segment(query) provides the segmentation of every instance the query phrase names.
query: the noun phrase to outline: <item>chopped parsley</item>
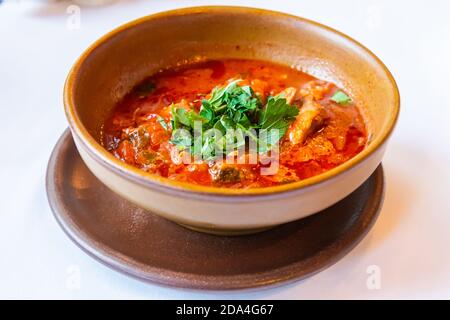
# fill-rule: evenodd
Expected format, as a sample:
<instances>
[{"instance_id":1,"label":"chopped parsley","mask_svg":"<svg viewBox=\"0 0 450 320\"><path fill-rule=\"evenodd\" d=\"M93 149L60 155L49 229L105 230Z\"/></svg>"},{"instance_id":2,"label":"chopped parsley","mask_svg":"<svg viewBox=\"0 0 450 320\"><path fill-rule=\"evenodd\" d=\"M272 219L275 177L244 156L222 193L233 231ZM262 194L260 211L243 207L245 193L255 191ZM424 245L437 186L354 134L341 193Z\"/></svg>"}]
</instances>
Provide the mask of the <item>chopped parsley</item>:
<instances>
[{"instance_id":1,"label":"chopped parsley","mask_svg":"<svg viewBox=\"0 0 450 320\"><path fill-rule=\"evenodd\" d=\"M345 105L351 102L352 101L350 97L342 91L338 90L331 98L331 100L339 104Z\"/></svg>"},{"instance_id":2,"label":"chopped parsley","mask_svg":"<svg viewBox=\"0 0 450 320\"><path fill-rule=\"evenodd\" d=\"M211 98L203 100L199 112L172 105L172 135L171 142L183 150L188 149L193 155L198 155L207 160L223 156L223 153L217 155L217 150L225 150L227 145L233 144L236 148L246 144L244 136L237 134L239 130L250 139L256 142L259 152L266 152L282 138L298 113L298 107L288 104L285 98L280 95L268 98L265 106L250 86L239 86L240 80L236 80L223 87L216 87L211 93ZM201 124L202 134L196 138L195 131L200 129L194 126L196 122ZM262 141L258 134L263 130L267 130L267 138ZM210 134L218 131L221 135Z\"/></svg>"},{"instance_id":3,"label":"chopped parsley","mask_svg":"<svg viewBox=\"0 0 450 320\"><path fill-rule=\"evenodd\" d=\"M167 132L169 129L167 124L161 116L157 116L157 120L158 122L163 128L163 130L164 128Z\"/></svg>"}]
</instances>

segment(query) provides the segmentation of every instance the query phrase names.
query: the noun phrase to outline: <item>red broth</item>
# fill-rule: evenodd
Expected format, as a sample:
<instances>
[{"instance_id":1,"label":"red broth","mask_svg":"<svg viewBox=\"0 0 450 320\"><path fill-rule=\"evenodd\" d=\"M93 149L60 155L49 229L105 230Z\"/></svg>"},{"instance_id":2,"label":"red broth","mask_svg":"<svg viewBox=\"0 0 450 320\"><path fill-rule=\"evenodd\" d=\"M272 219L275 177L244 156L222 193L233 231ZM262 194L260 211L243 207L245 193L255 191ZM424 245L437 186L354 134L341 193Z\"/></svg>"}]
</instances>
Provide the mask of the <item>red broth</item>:
<instances>
[{"instance_id":1,"label":"red broth","mask_svg":"<svg viewBox=\"0 0 450 320\"><path fill-rule=\"evenodd\" d=\"M364 120L355 101L347 101L344 105L334 99L337 91L344 92L331 83L317 79L307 74L288 67L267 62L251 60L222 60L218 61L208 61L156 73L134 88L113 111L103 128L103 145L116 157L126 163L151 173L175 180L201 185L234 188L254 188L272 186L298 181L320 174L345 162L363 150L367 142L367 135ZM215 87L224 87L231 79L243 79L238 85L249 85L262 101L281 92L288 93L290 104L299 107L299 113L281 140L279 148L279 168L276 173L269 175L260 174L263 164L231 164L226 167L210 161L203 161L199 163L181 163L174 161L171 153L176 146L171 142L171 134L172 104L181 104L190 110L199 111L203 99L207 99ZM160 120L168 125L162 126Z\"/></svg>"}]
</instances>

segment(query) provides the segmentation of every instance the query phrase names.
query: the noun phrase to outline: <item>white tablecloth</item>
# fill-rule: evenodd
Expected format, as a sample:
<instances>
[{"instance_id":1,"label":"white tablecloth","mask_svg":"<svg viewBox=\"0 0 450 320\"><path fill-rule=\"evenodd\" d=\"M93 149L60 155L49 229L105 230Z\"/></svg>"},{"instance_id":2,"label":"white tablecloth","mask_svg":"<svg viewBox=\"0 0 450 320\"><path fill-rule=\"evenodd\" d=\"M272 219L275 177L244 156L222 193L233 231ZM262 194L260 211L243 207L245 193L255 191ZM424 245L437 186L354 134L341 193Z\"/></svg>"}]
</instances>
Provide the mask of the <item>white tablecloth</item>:
<instances>
[{"instance_id":1,"label":"white tablecloth","mask_svg":"<svg viewBox=\"0 0 450 320\"><path fill-rule=\"evenodd\" d=\"M206 4L217 4L221 1L119 1L100 7L81 7L81 28L77 29L66 10L70 2L49 3L23 0L6 0L0 7L0 98L1 140L0 193L0 298L128 298L161 299L256 298L450 298L450 20L448 16L450 5L449 1L362 1L358 0L324 1L225 1L221 3L274 9L313 19L343 31L363 43L377 54L390 68L399 84L402 98L402 110L400 120L384 161L387 184L385 203L380 217L373 230L349 255L327 270L307 280L271 289L241 292L216 292L184 290L145 284L113 271L93 260L76 247L63 233L54 220L47 202L44 185L46 165L53 146L67 125L62 106L62 90L65 77L72 63L87 46L104 33L125 22L144 15L172 8Z\"/></svg>"}]
</instances>

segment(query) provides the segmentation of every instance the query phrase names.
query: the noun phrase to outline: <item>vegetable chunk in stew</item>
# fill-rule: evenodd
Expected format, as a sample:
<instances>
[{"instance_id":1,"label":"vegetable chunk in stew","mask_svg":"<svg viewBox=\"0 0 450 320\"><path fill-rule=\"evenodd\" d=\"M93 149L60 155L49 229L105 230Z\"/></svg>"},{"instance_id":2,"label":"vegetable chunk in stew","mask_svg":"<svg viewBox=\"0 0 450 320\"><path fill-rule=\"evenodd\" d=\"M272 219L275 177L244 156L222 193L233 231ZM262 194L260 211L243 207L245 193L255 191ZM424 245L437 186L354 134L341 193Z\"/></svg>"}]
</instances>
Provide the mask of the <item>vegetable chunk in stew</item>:
<instances>
[{"instance_id":1,"label":"vegetable chunk in stew","mask_svg":"<svg viewBox=\"0 0 450 320\"><path fill-rule=\"evenodd\" d=\"M201 185L234 188L259 188L300 181L332 169L353 157L366 147L367 137L365 123L356 103L343 91L333 84L288 67L267 62L251 60L223 60L198 63L170 70L162 70L135 87L113 111L103 127L102 143L114 156L126 163L148 172L175 180Z\"/></svg>"}]
</instances>

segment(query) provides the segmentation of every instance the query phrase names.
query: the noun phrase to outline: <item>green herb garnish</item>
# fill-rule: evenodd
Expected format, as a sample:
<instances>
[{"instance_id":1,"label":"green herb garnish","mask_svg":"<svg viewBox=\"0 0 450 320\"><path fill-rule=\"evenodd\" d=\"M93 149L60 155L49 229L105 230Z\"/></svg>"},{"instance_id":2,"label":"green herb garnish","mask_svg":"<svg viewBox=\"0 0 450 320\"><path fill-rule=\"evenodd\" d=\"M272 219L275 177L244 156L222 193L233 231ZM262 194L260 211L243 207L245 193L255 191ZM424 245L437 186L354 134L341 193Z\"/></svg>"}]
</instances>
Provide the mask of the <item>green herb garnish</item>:
<instances>
[{"instance_id":1,"label":"green herb garnish","mask_svg":"<svg viewBox=\"0 0 450 320\"><path fill-rule=\"evenodd\" d=\"M161 116L157 116L157 120L162 127L167 131L169 130L168 126L167 124Z\"/></svg>"},{"instance_id":2,"label":"green herb garnish","mask_svg":"<svg viewBox=\"0 0 450 320\"><path fill-rule=\"evenodd\" d=\"M339 104L340 104L344 105L349 103L352 101L350 97L342 91L338 90L331 98L331 100Z\"/></svg>"},{"instance_id":3,"label":"green herb garnish","mask_svg":"<svg viewBox=\"0 0 450 320\"><path fill-rule=\"evenodd\" d=\"M261 129L279 129L281 138L285 134L291 122L294 120L298 113L298 108L294 106L289 105L284 97L280 96L270 97L269 96L266 106L260 113L258 122Z\"/></svg>"},{"instance_id":4,"label":"green herb garnish","mask_svg":"<svg viewBox=\"0 0 450 320\"><path fill-rule=\"evenodd\" d=\"M240 130L257 144L259 152L266 152L282 138L298 112L298 107L289 105L283 96L269 97L265 106L250 86L238 86L240 80L236 80L223 87L218 87L213 90L209 99L203 99L199 113L172 105L172 127L173 131L171 142L181 149L189 148L192 154L198 155L207 160L223 156L223 154L217 154L217 150L225 150L227 145L241 146L245 144L245 137L227 134L236 130ZM190 135L195 137L194 131L199 129L194 126L195 121L201 121L203 134L197 137L197 141L186 136ZM208 129L216 129L222 135L204 134ZM267 130L267 139L261 139L257 134L263 130ZM270 129L278 129L273 131Z\"/></svg>"}]
</instances>

